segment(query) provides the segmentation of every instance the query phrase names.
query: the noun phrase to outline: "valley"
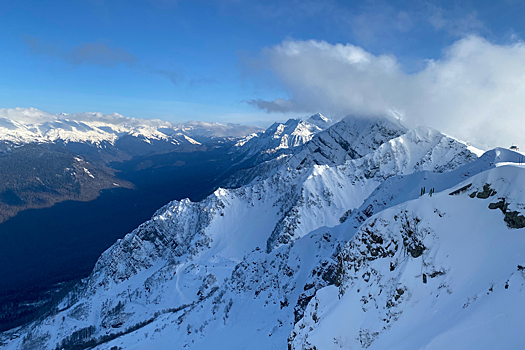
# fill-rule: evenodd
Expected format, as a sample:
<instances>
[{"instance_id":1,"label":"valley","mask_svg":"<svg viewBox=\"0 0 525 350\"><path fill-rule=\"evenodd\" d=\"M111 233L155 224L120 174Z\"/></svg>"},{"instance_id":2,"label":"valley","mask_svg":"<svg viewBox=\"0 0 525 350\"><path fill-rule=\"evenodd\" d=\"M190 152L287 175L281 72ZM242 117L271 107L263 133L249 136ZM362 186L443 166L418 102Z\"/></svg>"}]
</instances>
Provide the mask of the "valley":
<instances>
[{"instance_id":1,"label":"valley","mask_svg":"<svg viewBox=\"0 0 525 350\"><path fill-rule=\"evenodd\" d=\"M179 199L188 198L199 200L215 189L215 179L226 167L227 152L222 149L216 149L210 152L201 151L158 155L155 160L156 168L135 170L137 164L147 162L150 157L138 157L128 162L115 164L117 178L123 182L132 184L133 188L117 188L102 190L96 199L84 201L63 201L46 208L24 210L0 224L0 263L4 268L0 270L0 304L6 306L10 301L14 307L34 300L37 308L27 307L35 312L44 300L51 301L51 295L44 297L57 283L67 283L87 276L101 253L117 240L151 217L156 210L175 198ZM13 325L2 318L0 323L6 328ZM184 165L172 166L178 162Z\"/></svg>"},{"instance_id":2,"label":"valley","mask_svg":"<svg viewBox=\"0 0 525 350\"><path fill-rule=\"evenodd\" d=\"M262 150L280 146L280 139L274 137L280 124L276 123L265 136L277 144L250 141L248 153L237 146L238 137L215 137L209 132L200 131L196 136L202 143L175 144L162 142L149 143L140 138L128 137L118 139L115 145L107 144L102 147L87 143L48 144L30 143L11 149L0 156L0 160L6 164L23 162L30 171L13 173L8 171L14 166L4 167L0 177L7 189L4 193L11 194L0 198L6 218L0 225L0 262L5 268L0 271L0 329L8 329L25 322L45 310L72 285L88 275L100 254L116 241L150 218L160 208L171 201L187 198L193 201L202 200L242 169L256 165L285 153L292 148L283 147L279 154L270 154L262 159L257 158ZM66 180L78 188L75 195L63 194L64 183L54 184L55 173L72 168L70 164L79 165L81 170ZM279 135L284 138L298 127L297 121L290 121L289 130ZM35 201L36 206L20 198L34 198L35 193L48 200ZM303 133L306 138L295 142L300 146L311 137ZM80 186L77 173L81 175L84 186ZM40 186L39 192L35 192L34 181ZM88 173L82 167L97 169ZM312 125L316 132L322 129Z\"/></svg>"}]
</instances>

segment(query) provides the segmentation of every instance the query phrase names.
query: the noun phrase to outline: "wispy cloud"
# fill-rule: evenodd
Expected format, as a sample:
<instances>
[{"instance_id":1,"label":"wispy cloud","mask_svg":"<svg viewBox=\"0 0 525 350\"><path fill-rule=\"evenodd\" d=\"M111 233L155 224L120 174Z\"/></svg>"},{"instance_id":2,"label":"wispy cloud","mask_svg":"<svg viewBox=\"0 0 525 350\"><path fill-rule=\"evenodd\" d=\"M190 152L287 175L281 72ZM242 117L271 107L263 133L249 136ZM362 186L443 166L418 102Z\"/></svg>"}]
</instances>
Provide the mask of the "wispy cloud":
<instances>
[{"instance_id":1,"label":"wispy cloud","mask_svg":"<svg viewBox=\"0 0 525 350\"><path fill-rule=\"evenodd\" d=\"M483 22L469 4L465 2L453 3L441 1L422 1L394 2L382 0L365 0L344 2L332 0L312 0L270 1L255 0L249 1L226 2L232 10L240 9L256 21L266 21L274 23L281 27L289 27L290 35L295 35L303 30L305 25L312 25L320 37L326 32L332 32L337 31L337 36L358 44L376 52L381 52L387 50L397 50L398 54L406 47L414 43L419 35L434 35L438 32L445 32L453 36L463 36L471 34L485 34L488 30Z\"/></svg>"},{"instance_id":2,"label":"wispy cloud","mask_svg":"<svg viewBox=\"0 0 525 350\"><path fill-rule=\"evenodd\" d=\"M361 42L367 44L374 43L378 41L390 40L399 33L408 33L414 26L414 21L418 20L418 14L410 13L406 11L396 9L390 6L385 5L383 6L369 6L356 13L350 13L341 18L347 22L356 38Z\"/></svg>"},{"instance_id":3,"label":"wispy cloud","mask_svg":"<svg viewBox=\"0 0 525 350\"><path fill-rule=\"evenodd\" d=\"M443 30L452 35L457 36L462 36L479 33L486 30L484 23L479 19L477 14L475 11L467 13L457 10L446 10L440 7L433 5L429 5L429 9L430 13L428 17L429 22L435 30Z\"/></svg>"},{"instance_id":4,"label":"wispy cloud","mask_svg":"<svg viewBox=\"0 0 525 350\"><path fill-rule=\"evenodd\" d=\"M322 112L334 116L341 116L352 113L365 115L394 114L402 116L403 121L410 126L429 125L464 139L488 145L506 145L511 142L525 141L521 128L525 102L525 44L521 41L506 45L493 44L478 36L469 36L458 40L445 50L444 56L438 60L429 60L425 68L413 74L406 73L394 55L374 55L360 47L348 44L331 44L321 41L290 40L264 50L260 59L281 83L291 98L268 101L259 99L246 102L268 112Z\"/></svg>"},{"instance_id":5,"label":"wispy cloud","mask_svg":"<svg viewBox=\"0 0 525 350\"><path fill-rule=\"evenodd\" d=\"M173 70L166 70L160 69L162 70L157 70L154 72L169 79L173 84L177 85L184 81L184 78L182 74L177 72Z\"/></svg>"},{"instance_id":6,"label":"wispy cloud","mask_svg":"<svg viewBox=\"0 0 525 350\"><path fill-rule=\"evenodd\" d=\"M165 69L160 69L155 71L155 73L168 79L175 85L179 85L185 83L192 87L207 85L214 85L221 83L217 80L212 78L206 77L193 77L187 78L183 72L175 70Z\"/></svg>"},{"instance_id":7,"label":"wispy cloud","mask_svg":"<svg viewBox=\"0 0 525 350\"><path fill-rule=\"evenodd\" d=\"M25 36L22 38L33 54L45 55L56 58L74 65L80 65L84 64L91 65L95 65L105 67L113 67L119 64L131 64L137 61L137 57L122 48L116 47L112 47L102 42L84 43L70 49L63 49L51 43L44 42L38 37Z\"/></svg>"},{"instance_id":8,"label":"wispy cloud","mask_svg":"<svg viewBox=\"0 0 525 350\"><path fill-rule=\"evenodd\" d=\"M279 113L300 112L309 112L308 107L304 106L298 105L294 102L290 100L281 98L269 101L259 98L254 99L243 101L257 108L265 111L269 113L273 113L275 112Z\"/></svg>"}]
</instances>

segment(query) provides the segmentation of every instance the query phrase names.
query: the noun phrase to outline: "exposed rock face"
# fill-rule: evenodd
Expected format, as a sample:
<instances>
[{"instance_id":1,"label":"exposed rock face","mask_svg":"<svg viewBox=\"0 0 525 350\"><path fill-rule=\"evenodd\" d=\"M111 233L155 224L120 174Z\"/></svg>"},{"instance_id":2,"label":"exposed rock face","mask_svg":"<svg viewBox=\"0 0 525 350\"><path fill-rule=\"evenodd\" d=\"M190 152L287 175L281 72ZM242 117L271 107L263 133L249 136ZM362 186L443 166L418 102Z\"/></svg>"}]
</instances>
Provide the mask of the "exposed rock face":
<instances>
[{"instance_id":1,"label":"exposed rock face","mask_svg":"<svg viewBox=\"0 0 525 350\"><path fill-rule=\"evenodd\" d=\"M516 211L506 211L504 220L507 224L509 228L519 229L525 227L525 218L520 212Z\"/></svg>"},{"instance_id":2,"label":"exposed rock face","mask_svg":"<svg viewBox=\"0 0 525 350\"><path fill-rule=\"evenodd\" d=\"M512 211L508 210L509 203L507 203L505 198L500 198L500 201L493 203L489 203L489 209L500 209L504 215L504 220L509 228L525 228L525 217L518 211Z\"/></svg>"}]
</instances>

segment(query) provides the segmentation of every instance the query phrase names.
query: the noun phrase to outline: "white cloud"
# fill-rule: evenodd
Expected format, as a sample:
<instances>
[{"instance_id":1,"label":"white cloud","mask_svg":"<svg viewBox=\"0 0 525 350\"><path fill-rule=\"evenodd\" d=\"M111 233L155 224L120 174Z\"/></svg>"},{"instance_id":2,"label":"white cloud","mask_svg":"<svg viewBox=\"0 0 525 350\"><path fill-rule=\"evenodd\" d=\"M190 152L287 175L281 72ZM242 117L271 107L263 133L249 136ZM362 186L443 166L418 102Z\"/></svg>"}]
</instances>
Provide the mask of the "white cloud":
<instances>
[{"instance_id":1,"label":"white cloud","mask_svg":"<svg viewBox=\"0 0 525 350\"><path fill-rule=\"evenodd\" d=\"M393 55L376 56L357 46L337 44L333 45L322 41L286 41L276 46L263 50L261 59L279 80L292 97L288 100L263 101L259 99L250 102L266 111L315 112L319 111L336 117L352 113L367 115L394 113L399 114L408 126L428 125L460 138L482 144L508 146L513 142L525 145L524 123L525 107L525 45L522 41L504 46L493 44L477 36L470 36L461 39L445 50L443 57L438 60L429 60L425 69L413 74L406 74Z\"/></svg>"}]
</instances>

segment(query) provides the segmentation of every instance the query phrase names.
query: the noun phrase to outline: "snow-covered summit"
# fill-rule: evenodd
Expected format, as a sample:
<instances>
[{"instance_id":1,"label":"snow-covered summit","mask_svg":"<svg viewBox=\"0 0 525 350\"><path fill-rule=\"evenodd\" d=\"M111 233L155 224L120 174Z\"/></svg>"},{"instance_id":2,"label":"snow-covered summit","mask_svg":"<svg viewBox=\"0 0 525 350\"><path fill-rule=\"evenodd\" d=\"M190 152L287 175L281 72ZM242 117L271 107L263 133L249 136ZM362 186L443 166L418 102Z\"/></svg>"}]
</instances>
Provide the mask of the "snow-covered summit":
<instances>
[{"instance_id":1,"label":"snow-covered summit","mask_svg":"<svg viewBox=\"0 0 525 350\"><path fill-rule=\"evenodd\" d=\"M318 113L309 117L306 121L317 126L322 129L325 129L329 127L334 124L333 120L324 116L320 113Z\"/></svg>"},{"instance_id":2,"label":"snow-covered summit","mask_svg":"<svg viewBox=\"0 0 525 350\"><path fill-rule=\"evenodd\" d=\"M349 116L323 130L316 125L302 119L291 119L284 123L275 123L262 134L252 135L237 143L237 148L236 152L247 165L244 169L234 174L235 175L223 184L227 187L239 187L239 184L245 184L267 178L286 162L294 165L291 166L309 167L315 164L328 164L332 165L341 164L347 160L361 157L376 149L385 142L408 131L396 121L381 117L371 117ZM327 119L319 113L310 118L321 120ZM294 160L289 160L290 156Z\"/></svg>"},{"instance_id":3,"label":"snow-covered summit","mask_svg":"<svg viewBox=\"0 0 525 350\"><path fill-rule=\"evenodd\" d=\"M298 119L290 119L284 123L276 122L262 133L249 135L246 140L240 140L237 144L239 151L243 153L246 157L268 154L274 154L280 151L284 151L301 146L311 140L313 136L324 129L306 120Z\"/></svg>"},{"instance_id":4,"label":"snow-covered summit","mask_svg":"<svg viewBox=\"0 0 525 350\"><path fill-rule=\"evenodd\" d=\"M247 184L256 179L266 178L285 162L291 156L301 151L305 145L316 135L324 129L306 120L300 119L290 119L284 123L276 122L263 132L251 134L238 141L232 149L231 153L235 160L233 166L235 168L241 168L236 172L223 180L221 185L225 187L238 187Z\"/></svg>"},{"instance_id":5,"label":"snow-covered summit","mask_svg":"<svg viewBox=\"0 0 525 350\"><path fill-rule=\"evenodd\" d=\"M301 152L297 154L295 158L300 160L301 163L322 164L334 165L341 164L348 160L362 157L378 148L387 141L405 134L409 130L398 123L387 118L379 117L363 117L350 115L323 131L314 136Z\"/></svg>"}]
</instances>

